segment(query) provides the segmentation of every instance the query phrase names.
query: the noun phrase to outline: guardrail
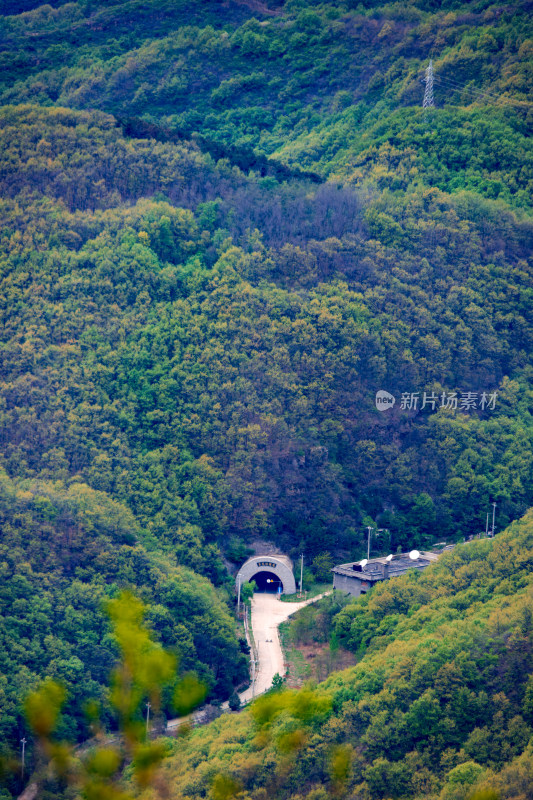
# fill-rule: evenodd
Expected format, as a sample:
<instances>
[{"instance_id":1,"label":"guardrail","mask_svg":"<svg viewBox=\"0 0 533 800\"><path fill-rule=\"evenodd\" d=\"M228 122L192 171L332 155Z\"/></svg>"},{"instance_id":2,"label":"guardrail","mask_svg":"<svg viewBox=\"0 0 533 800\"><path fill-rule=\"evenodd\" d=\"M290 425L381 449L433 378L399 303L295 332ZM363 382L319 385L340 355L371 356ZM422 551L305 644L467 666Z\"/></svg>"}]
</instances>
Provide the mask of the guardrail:
<instances>
[{"instance_id":1,"label":"guardrail","mask_svg":"<svg viewBox=\"0 0 533 800\"><path fill-rule=\"evenodd\" d=\"M252 691L252 696L253 698L255 686L256 670L259 660L258 652L253 633L253 630L251 622L251 599L250 602L245 604L245 612L244 619L245 635L252 652L251 667Z\"/></svg>"}]
</instances>

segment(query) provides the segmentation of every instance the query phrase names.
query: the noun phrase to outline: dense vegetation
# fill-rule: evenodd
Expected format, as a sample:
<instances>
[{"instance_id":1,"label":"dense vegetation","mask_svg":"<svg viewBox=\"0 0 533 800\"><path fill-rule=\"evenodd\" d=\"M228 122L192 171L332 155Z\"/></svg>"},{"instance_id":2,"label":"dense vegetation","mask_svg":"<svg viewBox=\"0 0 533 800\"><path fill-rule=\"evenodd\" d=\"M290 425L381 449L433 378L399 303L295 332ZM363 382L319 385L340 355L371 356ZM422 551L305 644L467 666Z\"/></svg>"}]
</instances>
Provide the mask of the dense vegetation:
<instances>
[{"instance_id":1,"label":"dense vegetation","mask_svg":"<svg viewBox=\"0 0 533 800\"><path fill-rule=\"evenodd\" d=\"M172 798L213 796L221 774L235 789L232 795L247 800L272 797L294 800L326 800L331 797L377 800L384 798L466 800L478 788L482 797L527 798L531 796L533 713L532 561L533 557L533 516L531 512L494 539L461 545L423 573L411 573L375 588L369 596L353 601L335 618L336 634L340 641L357 650L361 659L354 668L335 674L314 689L268 697L235 719L223 717L174 746L175 752L165 771ZM494 790L482 796L481 788Z\"/></svg>"},{"instance_id":2,"label":"dense vegetation","mask_svg":"<svg viewBox=\"0 0 533 800\"><path fill-rule=\"evenodd\" d=\"M178 655L180 672L196 671L214 698L227 699L234 686L247 678L246 661L238 646L229 612L209 582L176 563L177 558L154 551L154 543L141 530L130 512L104 494L76 481L66 487L62 482L26 481L13 482L3 473L0 477L0 522L2 533L0 548L0 707L0 742L13 742L29 731L21 709L28 691L36 687L44 675L62 683L68 691L68 706L58 733L73 741L87 738L90 724L84 710L89 699L97 702L102 710L102 722L114 728L117 717L109 712L108 683L117 652L103 608L103 601L127 587L151 603L147 621L162 644ZM162 708L167 715L174 716L169 685ZM34 763L31 744L28 750L28 765Z\"/></svg>"},{"instance_id":3,"label":"dense vegetation","mask_svg":"<svg viewBox=\"0 0 533 800\"><path fill-rule=\"evenodd\" d=\"M124 116L143 115L185 132L195 132L224 145L247 146L285 161L355 180L372 175L379 185L397 188L419 183L455 190L462 185L488 197L501 196L521 206L531 203L531 156L526 137L531 121L530 94L531 26L524 1L501 7L491 3L421 2L381 4L372 0L325 3L296 0L191 4L185 0L166 2L80 2L49 6L3 20L2 101L101 109ZM420 115L413 120L412 106L420 106L420 81L430 52L435 60L437 102L448 109L435 117L436 135L429 137ZM484 110L457 108L481 99Z\"/></svg>"},{"instance_id":4,"label":"dense vegetation","mask_svg":"<svg viewBox=\"0 0 533 800\"><path fill-rule=\"evenodd\" d=\"M280 185L272 178L250 178L189 146L124 139L111 118L97 114L21 107L2 111L4 201L3 206L5 345L2 389L4 462L11 475L67 480L78 474L91 486L121 500L159 540L179 549L185 563L217 582L216 553L201 546L234 537L268 536L295 552L301 543L311 557L324 549L349 551L358 545L365 516L392 530L393 547L432 543L435 518L440 518L440 537L479 532L491 499L498 499L500 522L524 512L531 497L532 456L527 354L531 346L531 275L526 261L532 228L508 211L463 193L452 197L433 190L402 195L384 194L364 211L355 193L337 186ZM375 392L385 386L398 397L405 391L434 392L499 391L495 407L460 413L428 406L420 415L397 407L386 417L374 409ZM145 199L163 186L167 194Z\"/></svg>"},{"instance_id":5,"label":"dense vegetation","mask_svg":"<svg viewBox=\"0 0 533 800\"><path fill-rule=\"evenodd\" d=\"M226 698L245 675L244 659L230 619L229 562L237 564L255 539L269 539L293 556L302 552L320 581L333 561L363 555L367 524L389 531L372 546L388 552L478 534L494 501L498 530L525 513L533 498L533 433L530 353L533 345L531 90L532 33L525 0L506 5L453 0L401 3L250 0L192 3L181 0L56 0L41 7L36 0L6 0L0 12L0 341L1 615L0 741L15 746L24 732L21 698L43 675L64 680L72 693L62 730L79 740L88 733L81 706L89 693L105 703L109 670L117 657L100 601L128 586L150 603L149 621L162 644L180 651L183 669L195 668L208 683L212 698ZM338 637L357 651L402 629L395 597L381 618L371 599L338 617ZM421 77L431 55L434 63L436 108L423 114ZM378 390L394 393L397 405L385 413L375 409ZM402 393L418 395L418 407L402 407ZM445 785L445 765L435 771L435 786ZM516 717L522 701L511 692L508 698ZM376 796L394 795L385 779ZM461 751L466 738L445 747Z\"/></svg>"}]
</instances>

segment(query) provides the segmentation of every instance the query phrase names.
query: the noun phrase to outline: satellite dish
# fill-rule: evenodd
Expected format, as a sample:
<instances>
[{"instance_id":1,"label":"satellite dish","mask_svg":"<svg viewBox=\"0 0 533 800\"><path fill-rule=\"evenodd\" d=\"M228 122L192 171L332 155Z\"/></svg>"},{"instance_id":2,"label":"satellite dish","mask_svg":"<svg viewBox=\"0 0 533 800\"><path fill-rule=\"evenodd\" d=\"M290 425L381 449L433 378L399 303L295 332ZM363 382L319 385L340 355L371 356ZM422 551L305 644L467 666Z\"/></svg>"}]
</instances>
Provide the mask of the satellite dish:
<instances>
[{"instance_id":1,"label":"satellite dish","mask_svg":"<svg viewBox=\"0 0 533 800\"><path fill-rule=\"evenodd\" d=\"M367 565L368 561L367 559L364 559L360 562L360 566L363 568Z\"/></svg>"},{"instance_id":2,"label":"satellite dish","mask_svg":"<svg viewBox=\"0 0 533 800\"><path fill-rule=\"evenodd\" d=\"M394 555L390 554L386 557L386 561L390 562L393 558L393 556Z\"/></svg>"},{"instance_id":3,"label":"satellite dish","mask_svg":"<svg viewBox=\"0 0 533 800\"><path fill-rule=\"evenodd\" d=\"M420 553L418 550L414 550L409 553L409 558L412 560L416 560L420 557Z\"/></svg>"}]
</instances>

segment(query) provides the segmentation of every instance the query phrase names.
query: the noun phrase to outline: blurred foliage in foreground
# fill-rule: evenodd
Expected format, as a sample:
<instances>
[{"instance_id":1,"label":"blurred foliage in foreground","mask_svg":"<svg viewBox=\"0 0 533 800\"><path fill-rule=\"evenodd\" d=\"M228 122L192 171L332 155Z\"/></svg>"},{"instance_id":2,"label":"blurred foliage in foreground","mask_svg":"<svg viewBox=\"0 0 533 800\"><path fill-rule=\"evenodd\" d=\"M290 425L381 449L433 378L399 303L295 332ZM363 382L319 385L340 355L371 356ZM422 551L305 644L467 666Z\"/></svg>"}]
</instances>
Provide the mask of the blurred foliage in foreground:
<instances>
[{"instance_id":1,"label":"blurred foliage in foreground","mask_svg":"<svg viewBox=\"0 0 533 800\"><path fill-rule=\"evenodd\" d=\"M235 789L225 796L246 800L325 800L329 798L445 800L489 799L520 800L531 797L533 766L533 511L495 538L460 546L425 571L393 580L345 607L332 622L336 638L359 651L358 665L331 676L316 688L267 695L236 717L221 718L171 746L175 753L163 763L171 798L216 797L214 777L222 774Z\"/></svg>"},{"instance_id":2,"label":"blurred foliage in foreground","mask_svg":"<svg viewBox=\"0 0 533 800\"><path fill-rule=\"evenodd\" d=\"M15 745L25 732L20 700L43 676L66 683L71 700L57 724L65 738L82 740L89 731L82 712L84 697L99 697L106 725L116 725L105 686L117 654L99 610L100 600L129 586L150 603L150 621L163 646L181 650L184 666L197 670L215 698L229 697L247 671L227 612L228 584L221 551L236 564L256 537L267 538L294 555L304 552L317 577L334 560L362 555L364 525L389 529L390 538L373 543L377 550L426 546L438 539L479 533L492 500L498 502L498 528L523 514L533 501L530 351L533 345L531 247L531 20L526 1L504 5L448 0L398 2L275 0L232 2L57 0L37 8L38 0L7 0L2 4L0 68L0 311L2 323L0 403L0 460L3 468L0 602L0 740ZM398 626L407 601L392 591L343 616L340 634L357 652ZM373 404L377 389L395 392L499 392L494 410L401 409L380 415ZM464 739L461 719L450 709L447 750L406 761L412 771L460 786L493 763L455 764ZM404 779L394 747L371 750L362 742L364 765L352 775L376 795L420 791ZM316 754L316 780L339 792L348 749L330 761ZM437 107L424 122L420 77L433 51ZM247 781L239 776L215 779L220 797ZM407 713L400 695L383 716ZM501 739L501 752L516 752L519 732L508 747ZM467 691L474 691L470 675L460 673ZM522 707L510 693L513 714Z\"/></svg>"},{"instance_id":3,"label":"blurred foliage in foreground","mask_svg":"<svg viewBox=\"0 0 533 800\"><path fill-rule=\"evenodd\" d=\"M182 714L187 714L206 697L207 688L191 672L176 681L177 659L153 640L143 621L145 609L140 600L128 593L123 593L106 604L121 659L112 676L109 702L119 719L119 732L111 738L101 730L97 704L87 698L86 709L94 738L82 754L65 742L58 741L53 735L61 709L67 699L67 692L61 684L48 680L26 698L25 707L28 722L39 743L36 769L32 779L41 785L39 797L53 797L55 792L69 791L69 786L87 800L131 800L138 792L130 793L121 786L121 775L126 765L138 788L158 784L157 769L166 752L165 743L149 738L149 723L142 720L143 703L156 716L161 707L163 689L173 684L174 704Z\"/></svg>"},{"instance_id":4,"label":"blurred foliage in foreground","mask_svg":"<svg viewBox=\"0 0 533 800\"><path fill-rule=\"evenodd\" d=\"M248 677L246 660L240 648L227 606L208 580L177 564L175 558L158 552L128 510L105 494L76 481L68 487L58 481L13 481L0 472L0 521L2 532L0 547L0 742L18 748L18 739L28 735L21 704L26 693L46 678L65 687L69 698L58 724L58 735L71 741L81 741L90 735L90 724L83 709L91 697L102 709L101 724L110 731L117 728L118 720L116 704L110 704L108 684L118 653L116 636L112 636L102 606L128 587L149 604L145 619L159 642L178 657L183 672L195 671L209 689L211 699L227 699L235 687ZM172 681L161 697L161 712L172 715ZM30 743L26 756L31 769L33 755Z\"/></svg>"}]
</instances>

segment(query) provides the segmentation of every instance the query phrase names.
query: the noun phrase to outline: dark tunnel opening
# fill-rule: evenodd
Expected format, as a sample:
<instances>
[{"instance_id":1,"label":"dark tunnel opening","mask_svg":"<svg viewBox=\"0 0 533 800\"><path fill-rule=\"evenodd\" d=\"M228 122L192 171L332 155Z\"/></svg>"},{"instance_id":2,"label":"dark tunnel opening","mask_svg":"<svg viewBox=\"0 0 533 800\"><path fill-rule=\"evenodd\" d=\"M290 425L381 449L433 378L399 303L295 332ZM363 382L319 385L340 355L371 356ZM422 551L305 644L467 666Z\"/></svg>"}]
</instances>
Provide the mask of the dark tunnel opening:
<instances>
[{"instance_id":1,"label":"dark tunnel opening","mask_svg":"<svg viewBox=\"0 0 533 800\"><path fill-rule=\"evenodd\" d=\"M277 575L268 571L260 571L253 576L250 580L256 582L258 592L265 592L274 593L278 592L279 586L283 592L283 583Z\"/></svg>"}]
</instances>

